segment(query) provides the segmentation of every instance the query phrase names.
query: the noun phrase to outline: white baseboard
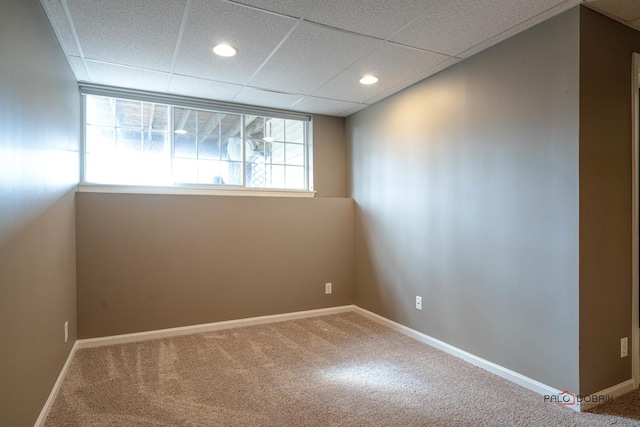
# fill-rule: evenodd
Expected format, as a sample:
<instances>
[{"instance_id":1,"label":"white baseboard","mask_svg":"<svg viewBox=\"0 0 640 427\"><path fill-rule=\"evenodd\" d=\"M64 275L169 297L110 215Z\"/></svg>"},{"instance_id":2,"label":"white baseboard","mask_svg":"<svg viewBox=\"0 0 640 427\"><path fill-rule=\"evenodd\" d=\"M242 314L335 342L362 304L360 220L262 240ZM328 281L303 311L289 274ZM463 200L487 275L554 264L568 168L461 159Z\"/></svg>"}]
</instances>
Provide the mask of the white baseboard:
<instances>
[{"instance_id":1,"label":"white baseboard","mask_svg":"<svg viewBox=\"0 0 640 427\"><path fill-rule=\"evenodd\" d=\"M521 374L474 355L430 336L371 312L365 309L355 306L354 311L360 314L403 334L464 360L474 365L508 380L537 393L543 396L557 396L561 391ZM577 401L575 405L565 405L576 411L581 411L580 405Z\"/></svg>"},{"instance_id":2,"label":"white baseboard","mask_svg":"<svg viewBox=\"0 0 640 427\"><path fill-rule=\"evenodd\" d=\"M628 380L623 382L588 396L596 396L596 402L587 401L588 398L584 397L580 405L580 410L585 411L594 407L604 402L597 399L598 396L602 396L614 398L621 395L631 391L635 390L635 382L632 378Z\"/></svg>"},{"instance_id":3,"label":"white baseboard","mask_svg":"<svg viewBox=\"0 0 640 427\"><path fill-rule=\"evenodd\" d=\"M42 409L40 414L33 427L39 427L43 426L57 396L63 381L68 371L69 367L78 348L78 342L76 341L73 346L61 371L43 408Z\"/></svg>"},{"instance_id":4,"label":"white baseboard","mask_svg":"<svg viewBox=\"0 0 640 427\"><path fill-rule=\"evenodd\" d=\"M355 306L351 305L287 313L248 318L203 324L157 330L135 333L103 337L77 340L78 349L88 348L162 338L174 336L221 330L233 328L265 324L312 317L322 316L353 311Z\"/></svg>"}]
</instances>

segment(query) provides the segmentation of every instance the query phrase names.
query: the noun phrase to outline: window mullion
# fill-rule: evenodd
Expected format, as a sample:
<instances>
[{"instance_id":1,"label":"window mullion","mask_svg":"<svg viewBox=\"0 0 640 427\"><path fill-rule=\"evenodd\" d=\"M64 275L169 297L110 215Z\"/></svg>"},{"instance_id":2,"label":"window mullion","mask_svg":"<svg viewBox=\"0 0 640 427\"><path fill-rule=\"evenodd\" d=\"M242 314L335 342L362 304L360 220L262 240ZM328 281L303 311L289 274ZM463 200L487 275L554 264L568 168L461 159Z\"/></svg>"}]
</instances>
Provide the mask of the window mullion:
<instances>
[{"instance_id":1,"label":"window mullion","mask_svg":"<svg viewBox=\"0 0 640 427\"><path fill-rule=\"evenodd\" d=\"M169 118L168 116L169 126L169 138L170 142L169 153L170 166L171 182L175 184L174 173L174 161L175 145L174 110L174 106L168 106L168 110Z\"/></svg>"},{"instance_id":2,"label":"window mullion","mask_svg":"<svg viewBox=\"0 0 640 427\"><path fill-rule=\"evenodd\" d=\"M242 158L242 186L246 188L247 186L246 177L247 173L246 162L246 149L245 151L246 144L245 121L245 116L244 114L240 116L241 118L241 130L240 128L242 144L241 142Z\"/></svg>"}]
</instances>

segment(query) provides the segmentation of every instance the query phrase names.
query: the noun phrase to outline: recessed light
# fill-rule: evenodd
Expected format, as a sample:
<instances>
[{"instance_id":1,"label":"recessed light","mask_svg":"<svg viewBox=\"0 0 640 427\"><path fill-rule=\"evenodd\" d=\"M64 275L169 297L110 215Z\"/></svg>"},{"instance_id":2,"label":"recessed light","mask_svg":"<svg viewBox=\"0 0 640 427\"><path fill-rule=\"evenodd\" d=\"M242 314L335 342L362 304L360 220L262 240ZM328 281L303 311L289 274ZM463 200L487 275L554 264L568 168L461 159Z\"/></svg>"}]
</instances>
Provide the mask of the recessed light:
<instances>
[{"instance_id":1,"label":"recessed light","mask_svg":"<svg viewBox=\"0 0 640 427\"><path fill-rule=\"evenodd\" d=\"M359 80L361 84L368 85L375 84L380 79L376 76L372 75L365 75Z\"/></svg>"},{"instance_id":2,"label":"recessed light","mask_svg":"<svg viewBox=\"0 0 640 427\"><path fill-rule=\"evenodd\" d=\"M213 52L218 55L220 56L227 57L231 57L236 55L238 51L237 49L227 44L219 44L213 47Z\"/></svg>"},{"instance_id":3,"label":"recessed light","mask_svg":"<svg viewBox=\"0 0 640 427\"><path fill-rule=\"evenodd\" d=\"M179 129L174 131L175 134L184 135L188 133L186 130L182 129Z\"/></svg>"}]
</instances>

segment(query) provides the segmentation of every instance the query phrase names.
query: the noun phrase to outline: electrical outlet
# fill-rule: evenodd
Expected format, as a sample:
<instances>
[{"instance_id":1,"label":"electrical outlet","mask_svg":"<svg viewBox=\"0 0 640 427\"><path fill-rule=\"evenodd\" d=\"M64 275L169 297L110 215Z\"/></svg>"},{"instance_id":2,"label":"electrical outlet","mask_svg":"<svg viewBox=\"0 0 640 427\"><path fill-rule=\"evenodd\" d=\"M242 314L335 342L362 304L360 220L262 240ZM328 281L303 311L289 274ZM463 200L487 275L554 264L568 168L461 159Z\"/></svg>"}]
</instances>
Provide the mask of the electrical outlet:
<instances>
[{"instance_id":1,"label":"electrical outlet","mask_svg":"<svg viewBox=\"0 0 640 427\"><path fill-rule=\"evenodd\" d=\"M422 310L422 297L420 296L416 296L416 309L418 310Z\"/></svg>"},{"instance_id":2,"label":"electrical outlet","mask_svg":"<svg viewBox=\"0 0 640 427\"><path fill-rule=\"evenodd\" d=\"M621 353L621 358L627 357L628 355L628 339L629 338L625 337L621 339L621 349L620 347Z\"/></svg>"},{"instance_id":3,"label":"electrical outlet","mask_svg":"<svg viewBox=\"0 0 640 427\"><path fill-rule=\"evenodd\" d=\"M65 321L64 326L64 333L65 343L69 342L68 341L68 321Z\"/></svg>"},{"instance_id":4,"label":"electrical outlet","mask_svg":"<svg viewBox=\"0 0 640 427\"><path fill-rule=\"evenodd\" d=\"M332 294L332 283L325 283L325 294Z\"/></svg>"}]
</instances>

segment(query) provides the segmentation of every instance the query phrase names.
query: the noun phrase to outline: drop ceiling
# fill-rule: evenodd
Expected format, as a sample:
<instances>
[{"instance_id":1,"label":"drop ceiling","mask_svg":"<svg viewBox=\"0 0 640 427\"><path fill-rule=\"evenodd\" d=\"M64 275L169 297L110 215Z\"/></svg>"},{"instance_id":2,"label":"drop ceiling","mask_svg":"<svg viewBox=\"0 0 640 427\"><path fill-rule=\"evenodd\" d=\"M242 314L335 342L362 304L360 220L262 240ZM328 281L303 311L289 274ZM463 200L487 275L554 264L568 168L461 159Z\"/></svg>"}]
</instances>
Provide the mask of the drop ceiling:
<instances>
[{"instance_id":1,"label":"drop ceiling","mask_svg":"<svg viewBox=\"0 0 640 427\"><path fill-rule=\"evenodd\" d=\"M216 0L41 0L78 81L320 114L347 116L370 105L513 35L579 4L579 0ZM625 24L640 29L640 0L587 0L585 4ZM213 55L210 49L219 42L229 43L240 51L234 58L224 58ZM357 80L367 72L379 76L381 81L371 86L360 85Z\"/></svg>"}]
</instances>

